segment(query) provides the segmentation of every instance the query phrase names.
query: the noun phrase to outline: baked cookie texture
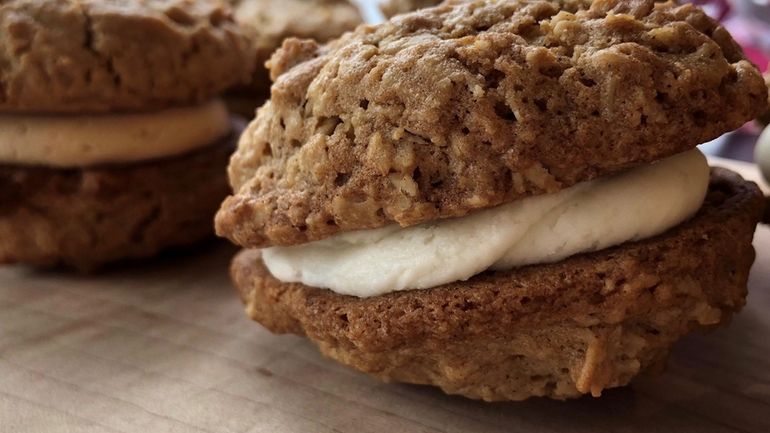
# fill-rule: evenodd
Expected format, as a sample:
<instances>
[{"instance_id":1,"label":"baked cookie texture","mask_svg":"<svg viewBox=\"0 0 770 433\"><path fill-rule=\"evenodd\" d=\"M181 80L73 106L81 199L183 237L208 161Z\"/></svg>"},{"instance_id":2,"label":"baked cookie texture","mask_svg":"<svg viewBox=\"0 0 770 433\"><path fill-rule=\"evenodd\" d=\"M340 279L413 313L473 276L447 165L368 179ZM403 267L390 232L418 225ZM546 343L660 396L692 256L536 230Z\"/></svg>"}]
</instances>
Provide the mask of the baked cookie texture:
<instances>
[{"instance_id":1,"label":"baked cookie texture","mask_svg":"<svg viewBox=\"0 0 770 433\"><path fill-rule=\"evenodd\" d=\"M767 126L770 122L770 105L767 110L758 117L757 120L762 126ZM763 75L765 83L768 88L768 99L770 103L770 76L767 72Z\"/></svg>"},{"instance_id":2,"label":"baked cookie texture","mask_svg":"<svg viewBox=\"0 0 770 433\"><path fill-rule=\"evenodd\" d=\"M380 5L381 10L386 17L392 17L396 15L434 6L440 4L443 0L390 0Z\"/></svg>"},{"instance_id":3,"label":"baked cookie texture","mask_svg":"<svg viewBox=\"0 0 770 433\"><path fill-rule=\"evenodd\" d=\"M671 345L687 332L723 323L745 303L747 277L754 258L752 235L764 208L764 199L757 186L724 169L713 169L708 194L701 211L692 219L655 238L572 257L557 263L529 266L506 272L486 272L463 282L455 282L431 289L406 291L368 298L345 297L327 290L279 282L263 267L258 250L245 250L233 261L232 275L250 316L274 332L307 335L326 356L384 380L436 385L448 393L484 400L519 400L539 395L563 400L589 393L597 397L604 389L625 385L641 372L662 367Z\"/></svg>"},{"instance_id":4,"label":"baked cookie texture","mask_svg":"<svg viewBox=\"0 0 770 433\"><path fill-rule=\"evenodd\" d=\"M338 232L379 227L393 222L407 226L440 218L455 217L530 195L546 193L685 151L740 126L766 109L768 94L762 78L724 28L695 6L640 0L548 0L531 2L520 0L455 1L397 17L379 26L363 26L328 45L289 39L269 62L275 81L270 98L244 133L228 170L233 191L217 215L217 233L247 248L299 244L327 237Z\"/></svg>"},{"instance_id":5,"label":"baked cookie texture","mask_svg":"<svg viewBox=\"0 0 770 433\"><path fill-rule=\"evenodd\" d=\"M268 98L271 82L268 69L264 66L274 51L280 47L284 39L291 37L314 39L319 42L325 42L353 29L363 22L359 9L348 0L231 0L235 8L235 19L251 39L255 53L254 73L248 89L253 94Z\"/></svg>"},{"instance_id":6,"label":"baked cookie texture","mask_svg":"<svg viewBox=\"0 0 770 433\"><path fill-rule=\"evenodd\" d=\"M226 140L188 154L161 160L131 164L66 170L42 167L0 166L0 263L24 263L42 266L65 265L84 271L91 271L107 263L119 260L149 257L172 246L182 247L213 236L212 218L228 189L226 177L222 173L234 147L234 136Z\"/></svg>"},{"instance_id":7,"label":"baked cookie texture","mask_svg":"<svg viewBox=\"0 0 770 433\"><path fill-rule=\"evenodd\" d=\"M221 0L164 0L142 1L114 0L8 0L0 3L0 112L67 112L147 111L178 105L189 105L209 99L226 89L248 80L253 68L253 54L248 39L234 22L231 8Z\"/></svg>"}]
</instances>

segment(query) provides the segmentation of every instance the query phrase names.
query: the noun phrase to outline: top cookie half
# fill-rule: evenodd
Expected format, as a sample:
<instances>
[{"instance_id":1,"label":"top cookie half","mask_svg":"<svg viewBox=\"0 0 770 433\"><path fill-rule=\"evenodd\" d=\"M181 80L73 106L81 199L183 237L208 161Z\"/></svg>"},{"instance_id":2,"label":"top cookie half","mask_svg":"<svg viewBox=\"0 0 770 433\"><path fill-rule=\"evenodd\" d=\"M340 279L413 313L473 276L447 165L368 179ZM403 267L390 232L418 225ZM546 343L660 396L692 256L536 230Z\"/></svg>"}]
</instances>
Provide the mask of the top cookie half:
<instances>
[{"instance_id":1,"label":"top cookie half","mask_svg":"<svg viewBox=\"0 0 770 433\"><path fill-rule=\"evenodd\" d=\"M275 81L270 99L244 134L229 169L234 195L225 201L217 217L217 232L246 247L300 244L340 232L381 226L393 222L406 226L441 218L455 217L527 196L553 192L568 186L682 152L737 127L761 113L768 103L763 79L725 29L696 7L643 0L457 1L405 15L375 27L364 26L325 47L309 41L288 40L270 61Z\"/></svg>"},{"instance_id":2,"label":"top cookie half","mask_svg":"<svg viewBox=\"0 0 770 433\"><path fill-rule=\"evenodd\" d=\"M207 99L236 84L248 80L253 66L253 58L248 41L234 23L229 5L219 0L9 0L0 2L0 112L92 112L148 110L193 103Z\"/></svg>"}]
</instances>

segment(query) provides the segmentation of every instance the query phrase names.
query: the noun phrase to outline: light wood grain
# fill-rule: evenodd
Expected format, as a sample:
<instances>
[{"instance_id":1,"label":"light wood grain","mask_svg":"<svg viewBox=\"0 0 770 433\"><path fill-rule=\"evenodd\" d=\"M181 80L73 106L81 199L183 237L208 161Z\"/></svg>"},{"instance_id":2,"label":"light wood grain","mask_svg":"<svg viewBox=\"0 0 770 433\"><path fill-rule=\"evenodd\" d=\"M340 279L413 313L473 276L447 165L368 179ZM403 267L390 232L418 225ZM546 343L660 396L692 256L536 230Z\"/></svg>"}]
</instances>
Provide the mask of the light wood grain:
<instances>
[{"instance_id":1,"label":"light wood grain","mask_svg":"<svg viewBox=\"0 0 770 433\"><path fill-rule=\"evenodd\" d=\"M168 257L153 264L123 267L95 277L13 268L0 269L0 432L244 432L652 432L770 432L770 229L761 226L754 241L759 255L751 276L748 305L729 328L686 338L676 347L665 375L639 379L632 387L609 391L600 399L586 398L569 402L534 400L521 403L488 404L447 396L429 387L383 384L322 358L311 344L297 337L272 335L246 318L228 280L226 268L234 249L222 244L213 244L181 256ZM715 160L718 165L729 165L756 179L755 166Z\"/></svg>"}]
</instances>

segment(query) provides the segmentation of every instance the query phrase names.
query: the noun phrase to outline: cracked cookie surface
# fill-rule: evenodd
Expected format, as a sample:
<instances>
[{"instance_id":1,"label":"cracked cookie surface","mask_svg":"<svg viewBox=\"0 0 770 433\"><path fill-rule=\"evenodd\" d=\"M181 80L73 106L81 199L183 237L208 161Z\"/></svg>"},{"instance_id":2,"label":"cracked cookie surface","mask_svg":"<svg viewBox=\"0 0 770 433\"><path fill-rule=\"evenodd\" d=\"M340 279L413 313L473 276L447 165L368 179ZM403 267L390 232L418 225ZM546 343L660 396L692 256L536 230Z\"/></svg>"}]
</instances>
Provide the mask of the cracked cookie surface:
<instances>
[{"instance_id":1,"label":"cracked cookie surface","mask_svg":"<svg viewBox=\"0 0 770 433\"><path fill-rule=\"evenodd\" d=\"M247 39L235 24L230 7L219 0L159 0L145 1L109 0L11 0L0 3L0 112L78 112L145 111L176 105L186 105L206 100L234 85L248 80L253 66L253 54Z\"/></svg>"},{"instance_id":2,"label":"cracked cookie surface","mask_svg":"<svg viewBox=\"0 0 770 433\"><path fill-rule=\"evenodd\" d=\"M270 99L244 133L228 170L234 194L225 201L217 217L217 232L246 248L298 244L327 237L337 232L378 227L395 222L404 227L440 218L455 217L530 195L553 192L576 183L611 174L681 152L740 126L766 109L767 93L762 77L726 31L697 7L644 0L548 1L490 0L453 2L401 16L379 26L364 26L328 45L289 39L270 61L275 82Z\"/></svg>"}]
</instances>

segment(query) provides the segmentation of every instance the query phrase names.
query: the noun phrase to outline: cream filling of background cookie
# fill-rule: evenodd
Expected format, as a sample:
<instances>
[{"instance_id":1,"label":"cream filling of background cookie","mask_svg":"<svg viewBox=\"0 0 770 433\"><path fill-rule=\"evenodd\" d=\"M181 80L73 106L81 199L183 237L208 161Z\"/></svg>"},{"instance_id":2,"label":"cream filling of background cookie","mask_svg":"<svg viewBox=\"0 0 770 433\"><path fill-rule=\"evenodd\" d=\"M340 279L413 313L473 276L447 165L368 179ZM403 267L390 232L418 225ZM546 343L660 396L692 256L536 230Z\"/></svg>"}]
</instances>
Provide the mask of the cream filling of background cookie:
<instances>
[{"instance_id":1,"label":"cream filling of background cookie","mask_svg":"<svg viewBox=\"0 0 770 433\"><path fill-rule=\"evenodd\" d=\"M41 165L64 168L88 166L109 163L129 163L179 155L214 143L231 132L231 124L227 110L222 100L214 100L196 106L176 108L148 113L89 115L0 115L0 162L21 165Z\"/></svg>"},{"instance_id":2,"label":"cream filling of background cookie","mask_svg":"<svg viewBox=\"0 0 770 433\"><path fill-rule=\"evenodd\" d=\"M556 262L575 254L598 250L659 234L693 216L701 206L708 188L709 168L704 156L696 149L613 176L579 184L554 194L530 197L455 219L441 220L406 228L395 226L339 234L324 240L296 246L263 249L263 261L274 277L284 282L300 282L310 286L328 288L338 293L362 297L374 296L400 290L428 288L451 282L465 280L486 270L507 270L523 265Z\"/></svg>"}]
</instances>

